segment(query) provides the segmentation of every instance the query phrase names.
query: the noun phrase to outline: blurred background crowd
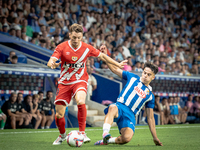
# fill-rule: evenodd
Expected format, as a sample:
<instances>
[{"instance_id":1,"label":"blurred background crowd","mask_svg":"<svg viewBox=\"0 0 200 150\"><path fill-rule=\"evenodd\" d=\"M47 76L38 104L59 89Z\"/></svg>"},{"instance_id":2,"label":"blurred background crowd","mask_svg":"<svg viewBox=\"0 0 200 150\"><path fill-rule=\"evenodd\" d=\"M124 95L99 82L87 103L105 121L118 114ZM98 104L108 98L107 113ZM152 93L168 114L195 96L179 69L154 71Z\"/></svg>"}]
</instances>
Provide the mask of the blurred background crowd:
<instances>
[{"instance_id":1,"label":"blurred background crowd","mask_svg":"<svg viewBox=\"0 0 200 150\"><path fill-rule=\"evenodd\" d=\"M69 39L68 34L69 26L75 23L82 24L84 31L83 41L97 48L102 44L106 44L109 56L118 61L128 59L128 64L124 69L128 71L134 71L141 72L145 62L149 61L159 66L159 74L196 75L200 73L200 14L199 10L200 4L199 0L112 0L0 0L0 33L15 37L53 51L58 44ZM91 58L90 62L92 67L107 69L107 65L97 59Z\"/></svg>"}]
</instances>

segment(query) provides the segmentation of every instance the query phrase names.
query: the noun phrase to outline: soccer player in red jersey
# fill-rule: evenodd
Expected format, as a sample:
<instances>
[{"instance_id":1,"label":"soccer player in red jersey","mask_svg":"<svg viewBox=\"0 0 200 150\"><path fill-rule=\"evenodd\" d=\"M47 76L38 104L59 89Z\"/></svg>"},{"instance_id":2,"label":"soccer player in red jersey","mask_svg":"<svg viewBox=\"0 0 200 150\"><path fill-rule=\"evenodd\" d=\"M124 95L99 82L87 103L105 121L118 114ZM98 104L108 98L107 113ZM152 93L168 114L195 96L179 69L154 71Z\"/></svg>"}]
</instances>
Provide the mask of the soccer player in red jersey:
<instances>
[{"instance_id":1,"label":"soccer player in red jersey","mask_svg":"<svg viewBox=\"0 0 200 150\"><path fill-rule=\"evenodd\" d=\"M91 56L98 57L102 60L104 60L122 69L125 64L124 62L119 63L115 61L108 56L102 53L98 50L91 46L83 42L82 43L83 31L83 27L78 24L74 24L70 27L69 34L70 40L62 43L57 46L47 65L49 68L53 69L57 67L61 64L61 70L55 102L54 101L56 111L55 120L60 133L59 137L54 141L53 145L60 145L66 138L65 126L65 122L64 115L66 107L70 102L73 97L77 103L78 109L78 117L79 129L80 133L84 136L84 143L90 142L90 139L86 136L85 132L86 122L86 118L87 112L85 104L86 95L87 91L88 77L86 66L86 62L87 58ZM55 63L58 59L62 59L59 63ZM101 45L100 50L104 48L106 47Z\"/></svg>"}]
</instances>

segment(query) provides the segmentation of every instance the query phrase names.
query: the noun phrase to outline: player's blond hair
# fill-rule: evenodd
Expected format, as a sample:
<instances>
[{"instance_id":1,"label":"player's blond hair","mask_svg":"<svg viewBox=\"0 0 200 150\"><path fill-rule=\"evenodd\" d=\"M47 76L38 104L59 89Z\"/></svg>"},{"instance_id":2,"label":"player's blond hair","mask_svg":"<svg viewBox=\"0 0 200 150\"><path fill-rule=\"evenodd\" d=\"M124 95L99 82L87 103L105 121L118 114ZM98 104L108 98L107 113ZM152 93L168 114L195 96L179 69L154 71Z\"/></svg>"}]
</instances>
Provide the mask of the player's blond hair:
<instances>
[{"instance_id":1,"label":"player's blond hair","mask_svg":"<svg viewBox=\"0 0 200 150\"><path fill-rule=\"evenodd\" d=\"M69 29L70 33L74 32L79 33L79 32L83 33L83 29L82 25L74 23L75 24L71 25Z\"/></svg>"}]
</instances>

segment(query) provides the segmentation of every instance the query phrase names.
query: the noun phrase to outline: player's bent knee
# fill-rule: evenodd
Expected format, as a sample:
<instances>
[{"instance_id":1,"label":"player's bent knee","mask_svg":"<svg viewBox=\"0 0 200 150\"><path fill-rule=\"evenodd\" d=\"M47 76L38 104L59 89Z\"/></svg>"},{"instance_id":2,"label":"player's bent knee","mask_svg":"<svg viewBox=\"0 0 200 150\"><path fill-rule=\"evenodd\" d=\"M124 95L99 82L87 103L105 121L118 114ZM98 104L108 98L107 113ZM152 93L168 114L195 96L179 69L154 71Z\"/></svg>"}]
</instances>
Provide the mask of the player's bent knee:
<instances>
[{"instance_id":1,"label":"player's bent knee","mask_svg":"<svg viewBox=\"0 0 200 150\"><path fill-rule=\"evenodd\" d=\"M80 100L76 100L77 105L80 105L85 104L85 100L83 99L78 99Z\"/></svg>"},{"instance_id":2,"label":"player's bent knee","mask_svg":"<svg viewBox=\"0 0 200 150\"><path fill-rule=\"evenodd\" d=\"M112 113L116 113L118 109L119 108L115 105L110 105L108 111Z\"/></svg>"},{"instance_id":3,"label":"player's bent knee","mask_svg":"<svg viewBox=\"0 0 200 150\"><path fill-rule=\"evenodd\" d=\"M126 136L122 137L122 141L124 145L125 144L131 141L132 137L133 136Z\"/></svg>"}]
</instances>

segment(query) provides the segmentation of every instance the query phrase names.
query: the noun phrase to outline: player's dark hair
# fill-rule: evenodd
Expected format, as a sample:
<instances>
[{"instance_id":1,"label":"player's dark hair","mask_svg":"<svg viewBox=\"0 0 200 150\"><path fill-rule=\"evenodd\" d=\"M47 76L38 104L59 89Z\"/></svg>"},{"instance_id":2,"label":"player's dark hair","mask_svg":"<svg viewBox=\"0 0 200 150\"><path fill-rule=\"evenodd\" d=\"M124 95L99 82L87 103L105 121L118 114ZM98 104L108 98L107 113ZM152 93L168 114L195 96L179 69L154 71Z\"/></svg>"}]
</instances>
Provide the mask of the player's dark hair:
<instances>
[{"instance_id":1,"label":"player's dark hair","mask_svg":"<svg viewBox=\"0 0 200 150\"><path fill-rule=\"evenodd\" d=\"M144 68L148 67L149 68L155 73L153 74L157 74L158 70L158 67L152 63L148 62L146 64L145 62Z\"/></svg>"},{"instance_id":2,"label":"player's dark hair","mask_svg":"<svg viewBox=\"0 0 200 150\"><path fill-rule=\"evenodd\" d=\"M83 33L83 29L82 25L81 25L74 23L75 24L71 25L69 29L70 33L74 32L79 33L79 32Z\"/></svg>"}]
</instances>

